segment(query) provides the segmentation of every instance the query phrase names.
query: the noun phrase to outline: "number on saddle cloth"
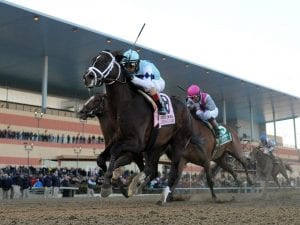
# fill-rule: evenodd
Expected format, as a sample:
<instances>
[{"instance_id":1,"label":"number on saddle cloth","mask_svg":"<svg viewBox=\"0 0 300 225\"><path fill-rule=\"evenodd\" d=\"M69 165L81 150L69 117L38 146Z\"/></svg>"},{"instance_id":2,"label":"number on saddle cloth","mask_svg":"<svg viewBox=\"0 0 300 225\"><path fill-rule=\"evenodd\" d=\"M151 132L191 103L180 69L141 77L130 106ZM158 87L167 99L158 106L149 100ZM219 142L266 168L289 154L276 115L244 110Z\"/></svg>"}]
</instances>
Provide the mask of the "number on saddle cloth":
<instances>
[{"instance_id":1,"label":"number on saddle cloth","mask_svg":"<svg viewBox=\"0 0 300 225\"><path fill-rule=\"evenodd\" d=\"M221 125L219 125L219 129L220 135L218 139L217 140L218 144L217 142L218 145L222 145L232 141L232 136L228 129L225 127Z\"/></svg>"},{"instance_id":2,"label":"number on saddle cloth","mask_svg":"<svg viewBox=\"0 0 300 225\"><path fill-rule=\"evenodd\" d=\"M158 115L157 110L154 114L154 126L159 125L159 129L162 126L173 124L175 124L175 116L171 100L168 95L164 94L165 93L160 93L161 100L162 100L165 106L167 113L166 115Z\"/></svg>"}]
</instances>

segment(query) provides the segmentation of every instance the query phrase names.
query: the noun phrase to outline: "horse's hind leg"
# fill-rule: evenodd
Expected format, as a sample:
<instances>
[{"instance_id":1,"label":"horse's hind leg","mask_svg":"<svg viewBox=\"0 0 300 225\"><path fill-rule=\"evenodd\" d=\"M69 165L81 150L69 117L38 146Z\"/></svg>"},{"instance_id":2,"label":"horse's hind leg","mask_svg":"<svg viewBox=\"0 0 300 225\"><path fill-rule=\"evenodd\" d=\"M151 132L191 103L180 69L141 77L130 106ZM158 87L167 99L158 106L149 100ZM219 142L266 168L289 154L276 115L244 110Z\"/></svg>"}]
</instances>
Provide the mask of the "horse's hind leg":
<instances>
[{"instance_id":1,"label":"horse's hind leg","mask_svg":"<svg viewBox=\"0 0 300 225\"><path fill-rule=\"evenodd\" d=\"M247 181L251 186L253 183L251 179L250 180L249 173L247 167L246 159L237 152L229 152L229 154L235 158L243 167L246 174Z\"/></svg>"},{"instance_id":2,"label":"horse's hind leg","mask_svg":"<svg viewBox=\"0 0 300 225\"><path fill-rule=\"evenodd\" d=\"M218 166L219 166L225 171L231 174L233 177L237 185L240 186L240 181L238 180L236 172L233 170L232 166L225 161L225 157L222 157L222 158L215 160Z\"/></svg>"},{"instance_id":3,"label":"horse's hind leg","mask_svg":"<svg viewBox=\"0 0 300 225\"><path fill-rule=\"evenodd\" d=\"M272 175L273 179L278 187L280 188L280 184L277 177L277 173L273 173Z\"/></svg>"},{"instance_id":4,"label":"horse's hind leg","mask_svg":"<svg viewBox=\"0 0 300 225\"><path fill-rule=\"evenodd\" d=\"M177 169L177 171L171 169L171 170L168 181L168 186L167 186L162 194L162 200L161 198L162 203L168 202L173 200L175 190L177 183L178 185L179 180L181 177L182 172L187 162L185 158L184 160L183 156L179 161L178 165L179 166L175 165L175 169Z\"/></svg>"},{"instance_id":5,"label":"horse's hind leg","mask_svg":"<svg viewBox=\"0 0 300 225\"><path fill-rule=\"evenodd\" d=\"M284 177L286 179L288 187L289 186L291 186L291 183L289 178L285 169L281 170L280 172Z\"/></svg>"},{"instance_id":6,"label":"horse's hind leg","mask_svg":"<svg viewBox=\"0 0 300 225\"><path fill-rule=\"evenodd\" d=\"M216 196L214 192L213 185L214 187L214 183L212 177L212 173L210 165L210 162L208 161L203 165L206 175L207 183L210 189L213 201L214 200L216 200Z\"/></svg>"}]
</instances>

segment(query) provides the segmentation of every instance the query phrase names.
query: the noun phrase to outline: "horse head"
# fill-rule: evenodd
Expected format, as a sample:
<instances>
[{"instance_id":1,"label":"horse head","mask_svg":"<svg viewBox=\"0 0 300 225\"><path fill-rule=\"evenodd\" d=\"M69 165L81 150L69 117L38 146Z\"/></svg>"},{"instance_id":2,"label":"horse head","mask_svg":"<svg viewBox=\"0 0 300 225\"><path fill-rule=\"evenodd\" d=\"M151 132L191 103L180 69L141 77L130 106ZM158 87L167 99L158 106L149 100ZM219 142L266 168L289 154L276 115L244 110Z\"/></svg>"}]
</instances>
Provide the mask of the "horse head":
<instances>
[{"instance_id":1,"label":"horse head","mask_svg":"<svg viewBox=\"0 0 300 225\"><path fill-rule=\"evenodd\" d=\"M86 101L81 109L78 114L80 119L85 120L88 118L92 118L98 115L100 116L104 114L105 110L105 101L106 95L97 93Z\"/></svg>"},{"instance_id":2,"label":"horse head","mask_svg":"<svg viewBox=\"0 0 300 225\"><path fill-rule=\"evenodd\" d=\"M123 57L120 51L111 52L107 50L103 51L101 51L97 56L92 59L92 66L89 67L86 72L83 76L84 83L87 88L93 88L97 86L102 86L104 83L109 85L112 84L117 81L121 82L122 77L121 75L122 69L120 65L120 61L121 61ZM124 80L124 81L126 82L125 78Z\"/></svg>"}]
</instances>

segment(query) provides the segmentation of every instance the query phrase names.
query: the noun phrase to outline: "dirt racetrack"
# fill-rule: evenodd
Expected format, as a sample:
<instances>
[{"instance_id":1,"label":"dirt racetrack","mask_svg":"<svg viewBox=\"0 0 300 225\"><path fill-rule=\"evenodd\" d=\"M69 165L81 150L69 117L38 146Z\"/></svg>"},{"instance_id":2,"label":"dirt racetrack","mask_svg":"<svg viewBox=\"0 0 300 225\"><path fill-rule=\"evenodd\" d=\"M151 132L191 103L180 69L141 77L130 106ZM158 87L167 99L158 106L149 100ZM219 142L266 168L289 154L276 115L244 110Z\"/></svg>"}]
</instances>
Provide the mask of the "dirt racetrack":
<instances>
[{"instance_id":1,"label":"dirt racetrack","mask_svg":"<svg viewBox=\"0 0 300 225\"><path fill-rule=\"evenodd\" d=\"M196 225L200 224L219 225L265 224L300 225L300 189L296 190L284 190L270 193L267 197L262 199L261 194L254 193L242 194L218 194L219 202L213 203L207 193L191 195L190 198L183 201L178 201L162 206L156 204L160 197L156 195L137 196L127 199L121 196L113 197L109 197L104 199L99 197L89 198L84 197L51 199L35 198L26 199L0 200L0 225L88 225L92 224L113 225L118 225L122 224L135 225L149 224L153 225L160 224L180 225L191 224Z\"/></svg>"}]
</instances>

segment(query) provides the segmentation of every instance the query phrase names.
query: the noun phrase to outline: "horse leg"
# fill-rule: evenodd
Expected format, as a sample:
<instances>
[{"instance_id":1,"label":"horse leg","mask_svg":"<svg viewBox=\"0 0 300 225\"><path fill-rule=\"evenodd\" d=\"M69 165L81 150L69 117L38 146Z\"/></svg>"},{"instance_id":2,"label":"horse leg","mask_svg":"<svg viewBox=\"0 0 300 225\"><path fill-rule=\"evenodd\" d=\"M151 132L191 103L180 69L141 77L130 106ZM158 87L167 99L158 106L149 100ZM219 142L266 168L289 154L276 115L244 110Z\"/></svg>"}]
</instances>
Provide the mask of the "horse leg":
<instances>
[{"instance_id":1,"label":"horse leg","mask_svg":"<svg viewBox=\"0 0 300 225\"><path fill-rule=\"evenodd\" d=\"M275 182L279 188L281 187L279 182L277 176L278 173L272 173L272 177Z\"/></svg>"},{"instance_id":2,"label":"horse leg","mask_svg":"<svg viewBox=\"0 0 300 225\"><path fill-rule=\"evenodd\" d=\"M111 155L110 161L108 169L105 173L103 183L101 187L101 197L108 197L112 192L111 182L111 178L113 174L114 166L116 158L116 156L115 155Z\"/></svg>"},{"instance_id":3,"label":"horse leg","mask_svg":"<svg viewBox=\"0 0 300 225\"><path fill-rule=\"evenodd\" d=\"M184 168L187 163L187 160L182 157L181 158L179 161L178 166L174 166L177 168L177 172L173 173L172 170L169 176L168 183L168 185L164 190L161 196L161 199L158 203L162 204L168 202L170 202L175 199L173 199L176 186L178 184L179 180L181 177L182 172Z\"/></svg>"},{"instance_id":4,"label":"horse leg","mask_svg":"<svg viewBox=\"0 0 300 225\"><path fill-rule=\"evenodd\" d=\"M159 149L153 149L145 153L145 156L144 154L146 164L145 165L144 170L142 171L133 178L128 188L128 194L129 196L133 196L135 194L141 193L143 188L145 187L147 183L153 179L154 179L157 174L158 168L157 169L159 158L160 158Z\"/></svg>"},{"instance_id":5,"label":"horse leg","mask_svg":"<svg viewBox=\"0 0 300 225\"><path fill-rule=\"evenodd\" d=\"M141 153L136 153L138 154L133 154L133 160L136 164L138 167L140 171L140 172L144 170L145 167L143 154Z\"/></svg>"},{"instance_id":6,"label":"horse leg","mask_svg":"<svg viewBox=\"0 0 300 225\"><path fill-rule=\"evenodd\" d=\"M105 149L102 153L98 155L97 160L97 165L101 168L104 173L105 171L106 173L107 169L106 161L108 161L110 156L110 149L109 151L106 147Z\"/></svg>"},{"instance_id":7,"label":"horse leg","mask_svg":"<svg viewBox=\"0 0 300 225\"><path fill-rule=\"evenodd\" d=\"M215 161L219 167L220 166L224 171L226 171L232 175L235 181L238 186L241 186L241 184L237 177L237 175L235 171L234 170L231 165L226 162L224 157L220 158L215 160Z\"/></svg>"},{"instance_id":8,"label":"horse leg","mask_svg":"<svg viewBox=\"0 0 300 225\"><path fill-rule=\"evenodd\" d=\"M126 189L125 188L126 185L123 182L122 178L123 170L121 169L122 167L131 163L133 158L133 153L129 152L126 152L126 153L118 158L115 163L115 170L114 168L112 179L111 178L112 183L117 185L120 189L120 190L124 197L128 198L129 197Z\"/></svg>"},{"instance_id":9,"label":"horse leg","mask_svg":"<svg viewBox=\"0 0 300 225\"><path fill-rule=\"evenodd\" d=\"M213 201L214 199L214 202L217 198L216 196L213 188L214 184L212 177L212 170L211 172L210 162L208 161L203 165L204 169L204 170L206 174L207 185L209 186Z\"/></svg>"},{"instance_id":10,"label":"horse leg","mask_svg":"<svg viewBox=\"0 0 300 225\"><path fill-rule=\"evenodd\" d=\"M240 154L233 152L229 152L229 154L235 158L243 167L246 174L247 182L250 184L248 185L253 185L253 183L249 176L249 173L247 168L247 164L245 158L240 155Z\"/></svg>"},{"instance_id":11,"label":"horse leg","mask_svg":"<svg viewBox=\"0 0 300 225\"><path fill-rule=\"evenodd\" d=\"M113 177L113 172L115 168L115 162L117 159L117 157L120 153L122 149L122 146L120 142L116 142L111 148L110 153L110 159L109 166L107 170L104 175L104 178L103 183L101 187L101 196L104 197L108 197L112 192L111 181L112 175Z\"/></svg>"},{"instance_id":12,"label":"horse leg","mask_svg":"<svg viewBox=\"0 0 300 225\"><path fill-rule=\"evenodd\" d=\"M287 182L288 186L291 186L290 180L287 174L286 168L283 166L282 167L280 170L280 173L283 175Z\"/></svg>"},{"instance_id":13,"label":"horse leg","mask_svg":"<svg viewBox=\"0 0 300 225\"><path fill-rule=\"evenodd\" d=\"M157 204L163 204L169 201L173 200L173 195L177 184L181 176L182 171L186 162L184 159L182 159L180 154L178 154L174 153L172 157L170 172L168 180L168 185L165 187L163 193L162 191L161 200L157 202L159 203ZM174 151L175 152L175 148Z\"/></svg>"}]
</instances>

